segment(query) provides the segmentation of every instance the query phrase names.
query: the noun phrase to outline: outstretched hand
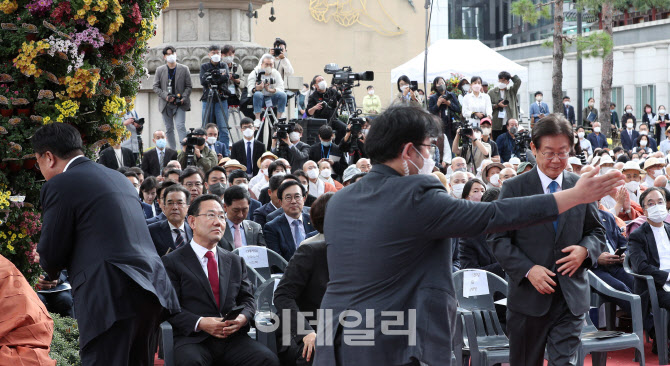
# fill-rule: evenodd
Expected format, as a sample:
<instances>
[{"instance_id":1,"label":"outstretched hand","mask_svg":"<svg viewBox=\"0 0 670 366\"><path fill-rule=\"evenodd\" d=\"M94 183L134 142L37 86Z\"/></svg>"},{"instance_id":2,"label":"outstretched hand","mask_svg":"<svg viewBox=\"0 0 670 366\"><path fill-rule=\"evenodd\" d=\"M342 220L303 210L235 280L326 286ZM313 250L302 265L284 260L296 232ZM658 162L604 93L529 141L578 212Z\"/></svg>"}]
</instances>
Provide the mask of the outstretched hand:
<instances>
[{"instance_id":1,"label":"outstretched hand","mask_svg":"<svg viewBox=\"0 0 670 366\"><path fill-rule=\"evenodd\" d=\"M600 171L600 167L598 167L588 172L583 173L573 189L577 192L577 197L580 201L583 204L595 202L608 195L615 197L619 188L625 184L623 174L617 170L612 170L603 175L598 175Z\"/></svg>"}]
</instances>

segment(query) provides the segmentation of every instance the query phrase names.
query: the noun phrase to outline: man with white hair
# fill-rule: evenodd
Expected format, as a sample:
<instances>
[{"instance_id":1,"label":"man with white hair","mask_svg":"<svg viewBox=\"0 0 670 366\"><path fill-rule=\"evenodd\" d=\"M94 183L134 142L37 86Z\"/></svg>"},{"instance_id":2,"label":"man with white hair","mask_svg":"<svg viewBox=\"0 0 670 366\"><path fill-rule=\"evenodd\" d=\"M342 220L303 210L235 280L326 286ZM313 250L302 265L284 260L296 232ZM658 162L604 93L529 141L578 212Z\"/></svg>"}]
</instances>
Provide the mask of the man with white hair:
<instances>
[{"instance_id":1,"label":"man with white hair","mask_svg":"<svg viewBox=\"0 0 670 366\"><path fill-rule=\"evenodd\" d=\"M261 58L261 65L256 67L249 75L247 85L249 96L253 96L253 105L255 117L254 125L259 127L261 122L260 118L263 107L268 105L269 100L273 107L277 107L277 118L281 118L285 110L287 102L287 96L284 90L284 82L279 72L274 68L274 57L269 54L264 54Z\"/></svg>"}]
</instances>

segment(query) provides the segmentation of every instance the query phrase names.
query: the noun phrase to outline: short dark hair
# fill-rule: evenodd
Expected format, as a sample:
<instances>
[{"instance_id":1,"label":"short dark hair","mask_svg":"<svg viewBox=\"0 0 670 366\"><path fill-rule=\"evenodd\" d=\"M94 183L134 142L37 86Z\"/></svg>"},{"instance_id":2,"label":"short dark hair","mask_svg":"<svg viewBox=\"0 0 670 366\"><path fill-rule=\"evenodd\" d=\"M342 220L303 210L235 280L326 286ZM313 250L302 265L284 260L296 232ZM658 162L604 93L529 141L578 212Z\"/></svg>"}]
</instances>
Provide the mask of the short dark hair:
<instances>
[{"instance_id":1,"label":"short dark hair","mask_svg":"<svg viewBox=\"0 0 670 366\"><path fill-rule=\"evenodd\" d=\"M398 91L401 91L399 82L400 83L402 81L409 85L411 82L408 76L404 75L403 75L399 77L397 81L397 87Z\"/></svg>"},{"instance_id":2,"label":"short dark hair","mask_svg":"<svg viewBox=\"0 0 670 366\"><path fill-rule=\"evenodd\" d=\"M563 100L570 99L570 97L566 95L564 97L563 95Z\"/></svg>"},{"instance_id":3,"label":"short dark hair","mask_svg":"<svg viewBox=\"0 0 670 366\"><path fill-rule=\"evenodd\" d=\"M215 195L209 194L205 194L199 196L195 199L193 201L190 205L187 214L189 216L195 216L199 214L200 206L202 202L206 201L213 200L220 204L223 209L223 204L219 197Z\"/></svg>"},{"instance_id":4,"label":"short dark hair","mask_svg":"<svg viewBox=\"0 0 670 366\"><path fill-rule=\"evenodd\" d=\"M36 130L31 140L34 152L43 156L48 150L55 156L63 160L72 158L74 156L83 154L83 143L79 131L74 127L65 123L52 123L43 126Z\"/></svg>"},{"instance_id":5,"label":"short dark hair","mask_svg":"<svg viewBox=\"0 0 670 366\"><path fill-rule=\"evenodd\" d=\"M469 180L465 183L462 193L462 199L467 199L474 184L477 183L483 186L486 193L486 184L478 178L474 178Z\"/></svg>"},{"instance_id":6,"label":"short dark hair","mask_svg":"<svg viewBox=\"0 0 670 366\"><path fill-rule=\"evenodd\" d=\"M144 172L141 168L137 167L131 167L130 166L129 171L136 173L134 174L138 175L138 179L140 175L144 176Z\"/></svg>"},{"instance_id":7,"label":"short dark hair","mask_svg":"<svg viewBox=\"0 0 670 366\"><path fill-rule=\"evenodd\" d=\"M291 172L293 173L288 176L293 176L299 181L298 177L302 177L309 181L309 179L305 172L301 169L299 169Z\"/></svg>"},{"instance_id":8,"label":"short dark hair","mask_svg":"<svg viewBox=\"0 0 670 366\"><path fill-rule=\"evenodd\" d=\"M233 181L238 178L244 178L248 180L248 176L245 172L240 169L236 169L228 174L228 181L232 184Z\"/></svg>"},{"instance_id":9,"label":"short dark hair","mask_svg":"<svg viewBox=\"0 0 670 366\"><path fill-rule=\"evenodd\" d=\"M610 107L616 107L616 104L614 103L610 103Z\"/></svg>"},{"instance_id":10,"label":"short dark hair","mask_svg":"<svg viewBox=\"0 0 670 366\"><path fill-rule=\"evenodd\" d=\"M185 179L196 174L198 174L201 178L203 182L205 181L204 174L202 170L202 169L191 166L189 166L181 172L179 179L179 183L183 183L184 179Z\"/></svg>"},{"instance_id":11,"label":"short dark hair","mask_svg":"<svg viewBox=\"0 0 670 366\"><path fill-rule=\"evenodd\" d=\"M217 171L222 172L226 177L226 172L224 168L220 166L215 166L207 172L205 176L205 182L208 181L209 177L212 172Z\"/></svg>"},{"instance_id":12,"label":"short dark hair","mask_svg":"<svg viewBox=\"0 0 670 366\"><path fill-rule=\"evenodd\" d=\"M428 137L436 138L442 135L441 127L442 121L437 119L437 117L418 107L406 106L397 106L388 108L375 119L375 123L372 125L366 138L365 151L373 164L381 164L396 158L407 143L412 143L416 146L423 144L424 139Z\"/></svg>"},{"instance_id":13,"label":"short dark hair","mask_svg":"<svg viewBox=\"0 0 670 366\"><path fill-rule=\"evenodd\" d=\"M592 100L595 102L595 99L592 97L591 97L586 101L589 102Z\"/></svg>"},{"instance_id":14,"label":"short dark hair","mask_svg":"<svg viewBox=\"0 0 670 366\"><path fill-rule=\"evenodd\" d=\"M368 85L366 89L369 90L375 87L372 86L374 85Z\"/></svg>"},{"instance_id":15,"label":"short dark hair","mask_svg":"<svg viewBox=\"0 0 670 366\"><path fill-rule=\"evenodd\" d=\"M287 45L285 41L280 38L276 38L276 39L273 45L274 47L278 47L280 45L284 45L286 49L287 47Z\"/></svg>"},{"instance_id":16,"label":"short dark hair","mask_svg":"<svg viewBox=\"0 0 670 366\"><path fill-rule=\"evenodd\" d=\"M191 196L190 192L183 185L179 184L175 184L166 188L163 193L163 198L165 199L169 193L174 192L180 192L184 194L185 196L186 203L189 204Z\"/></svg>"},{"instance_id":17,"label":"short dark hair","mask_svg":"<svg viewBox=\"0 0 670 366\"><path fill-rule=\"evenodd\" d=\"M137 174L131 171L126 171L128 172L123 173L125 177L129 178L132 177L138 180L138 184L139 182L139 178Z\"/></svg>"},{"instance_id":18,"label":"short dark hair","mask_svg":"<svg viewBox=\"0 0 670 366\"><path fill-rule=\"evenodd\" d=\"M141 196L143 191L149 191L155 188L158 188L159 184L155 177L151 176L150 176L143 181L140 187L140 194Z\"/></svg>"},{"instance_id":19,"label":"short dark hair","mask_svg":"<svg viewBox=\"0 0 670 366\"><path fill-rule=\"evenodd\" d=\"M240 123L240 127L242 127L244 125L251 124L252 126L254 122L251 118L247 117L245 117L241 119Z\"/></svg>"},{"instance_id":20,"label":"short dark hair","mask_svg":"<svg viewBox=\"0 0 670 366\"><path fill-rule=\"evenodd\" d=\"M294 132L303 133L303 128L300 124L296 124L293 128Z\"/></svg>"},{"instance_id":21,"label":"short dark hair","mask_svg":"<svg viewBox=\"0 0 670 366\"><path fill-rule=\"evenodd\" d=\"M283 199L283 193L284 191L292 186L299 186L301 190L303 196L305 196L306 194L305 186L304 188L301 183L296 181L290 180L283 182L278 189L278 190L277 194L280 199Z\"/></svg>"},{"instance_id":22,"label":"short dark hair","mask_svg":"<svg viewBox=\"0 0 670 366\"><path fill-rule=\"evenodd\" d=\"M539 95L543 95L544 94L540 91L536 91L534 95L535 96Z\"/></svg>"},{"instance_id":23,"label":"short dark hair","mask_svg":"<svg viewBox=\"0 0 670 366\"><path fill-rule=\"evenodd\" d=\"M162 176L165 178L166 178L171 174L176 174L179 176L181 176L182 171L181 170L167 167L165 168L164 168Z\"/></svg>"},{"instance_id":24,"label":"short dark hair","mask_svg":"<svg viewBox=\"0 0 670 366\"><path fill-rule=\"evenodd\" d=\"M488 189L484 192L484 193L481 199L482 202L492 202L498 199L501 189L497 187L493 187Z\"/></svg>"},{"instance_id":25,"label":"short dark hair","mask_svg":"<svg viewBox=\"0 0 670 366\"><path fill-rule=\"evenodd\" d=\"M368 174L369 173L364 172L360 172L362 173L359 173L350 178L350 184L354 184L355 183L360 179L364 177L364 176Z\"/></svg>"},{"instance_id":26,"label":"short dark hair","mask_svg":"<svg viewBox=\"0 0 670 366\"><path fill-rule=\"evenodd\" d=\"M246 199L249 204L251 199L249 191L242 187L238 186L232 186L225 189L223 197L224 203L228 206L232 205L233 201L236 200Z\"/></svg>"},{"instance_id":27,"label":"short dark hair","mask_svg":"<svg viewBox=\"0 0 670 366\"><path fill-rule=\"evenodd\" d=\"M327 140L331 139L333 134L333 128L327 125L322 125L319 129L318 131L319 137L325 140Z\"/></svg>"},{"instance_id":28,"label":"short dark hair","mask_svg":"<svg viewBox=\"0 0 670 366\"><path fill-rule=\"evenodd\" d=\"M623 152L624 150L622 146L618 146L613 149L613 153Z\"/></svg>"},{"instance_id":29,"label":"short dark hair","mask_svg":"<svg viewBox=\"0 0 670 366\"><path fill-rule=\"evenodd\" d=\"M122 166L122 167L117 168L116 171L122 173L120 174L124 174L129 171L130 171L129 167Z\"/></svg>"},{"instance_id":30,"label":"short dark hair","mask_svg":"<svg viewBox=\"0 0 670 366\"><path fill-rule=\"evenodd\" d=\"M566 137L570 143L571 147L574 137L571 123L561 114L553 113L548 115L536 122L532 130L532 141L536 148L539 149L541 138L545 136L552 136L561 135Z\"/></svg>"},{"instance_id":31,"label":"short dark hair","mask_svg":"<svg viewBox=\"0 0 670 366\"><path fill-rule=\"evenodd\" d=\"M235 47L233 45L227 44L222 48L222 54L226 54L230 52L235 52Z\"/></svg>"},{"instance_id":32,"label":"short dark hair","mask_svg":"<svg viewBox=\"0 0 670 366\"><path fill-rule=\"evenodd\" d=\"M664 198L667 203L667 197L666 192L662 189L658 187L649 187L643 192L642 193L639 198L639 203L642 208L642 209L646 209L644 202L646 198L651 192L656 191L660 193Z\"/></svg>"},{"instance_id":33,"label":"short dark hair","mask_svg":"<svg viewBox=\"0 0 670 366\"><path fill-rule=\"evenodd\" d=\"M208 52L215 51L220 51L221 49L219 45L213 44L214 45L210 45L208 49Z\"/></svg>"},{"instance_id":34,"label":"short dark hair","mask_svg":"<svg viewBox=\"0 0 670 366\"><path fill-rule=\"evenodd\" d=\"M310 218L313 226L319 233L323 233L323 227L324 223L327 204L334 194L334 192L328 192L323 194L313 202L310 211Z\"/></svg>"},{"instance_id":35,"label":"short dark hair","mask_svg":"<svg viewBox=\"0 0 670 366\"><path fill-rule=\"evenodd\" d=\"M157 195L158 199L162 199L164 196L163 197L163 192L168 188L174 185L180 184L171 180L166 180L162 182L157 189Z\"/></svg>"},{"instance_id":36,"label":"short dark hair","mask_svg":"<svg viewBox=\"0 0 670 366\"><path fill-rule=\"evenodd\" d=\"M217 129L218 132L218 126L214 123L207 123L205 126L205 130L210 129L208 128L213 128Z\"/></svg>"},{"instance_id":37,"label":"short dark hair","mask_svg":"<svg viewBox=\"0 0 670 366\"><path fill-rule=\"evenodd\" d=\"M482 78L479 76L472 76L470 82L470 83L474 83L474 82L478 81L482 82Z\"/></svg>"},{"instance_id":38,"label":"short dark hair","mask_svg":"<svg viewBox=\"0 0 670 366\"><path fill-rule=\"evenodd\" d=\"M276 191L284 180L284 176L278 175L277 175L270 177L268 187L272 192Z\"/></svg>"},{"instance_id":39,"label":"short dark hair","mask_svg":"<svg viewBox=\"0 0 670 366\"><path fill-rule=\"evenodd\" d=\"M273 161L268 168L268 176L271 177L272 177L274 172L276 171L278 167L283 167L285 171L289 168L283 162L279 161Z\"/></svg>"},{"instance_id":40,"label":"short dark hair","mask_svg":"<svg viewBox=\"0 0 670 366\"><path fill-rule=\"evenodd\" d=\"M171 50L173 54L176 53L176 48L170 45L167 46L162 49L162 53L163 55L167 55L167 51L170 50Z\"/></svg>"},{"instance_id":41,"label":"short dark hair","mask_svg":"<svg viewBox=\"0 0 670 366\"><path fill-rule=\"evenodd\" d=\"M504 79L509 81L512 77L510 73L506 71L503 71L498 74L498 79Z\"/></svg>"}]
</instances>

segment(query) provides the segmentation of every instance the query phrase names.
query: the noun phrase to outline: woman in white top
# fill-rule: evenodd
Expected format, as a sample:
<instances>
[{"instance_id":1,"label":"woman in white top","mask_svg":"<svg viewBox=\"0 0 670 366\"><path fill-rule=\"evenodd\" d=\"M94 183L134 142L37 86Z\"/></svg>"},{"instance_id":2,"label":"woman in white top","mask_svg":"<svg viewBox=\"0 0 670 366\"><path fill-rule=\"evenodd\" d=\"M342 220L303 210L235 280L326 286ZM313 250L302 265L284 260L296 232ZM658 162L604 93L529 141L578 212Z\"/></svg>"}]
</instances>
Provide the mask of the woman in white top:
<instances>
[{"instance_id":1,"label":"woman in white top","mask_svg":"<svg viewBox=\"0 0 670 366\"><path fill-rule=\"evenodd\" d=\"M585 130L584 128L580 126L577 130L577 134L582 151L587 153L587 157L593 154L592 146L590 142L590 141L585 138Z\"/></svg>"},{"instance_id":2,"label":"woman in white top","mask_svg":"<svg viewBox=\"0 0 670 366\"><path fill-rule=\"evenodd\" d=\"M491 118L492 114L492 104L489 95L482 91L482 79L478 76L473 76L471 79L471 87L472 93L466 95L463 99L463 117L467 118L473 127L478 127L481 119L486 117Z\"/></svg>"},{"instance_id":3,"label":"woman in white top","mask_svg":"<svg viewBox=\"0 0 670 366\"><path fill-rule=\"evenodd\" d=\"M461 79L459 82L457 87L460 92L458 95L458 101L461 106L463 106L463 102L465 95L467 95L470 91L471 86L470 85L468 80L466 79Z\"/></svg>"}]
</instances>

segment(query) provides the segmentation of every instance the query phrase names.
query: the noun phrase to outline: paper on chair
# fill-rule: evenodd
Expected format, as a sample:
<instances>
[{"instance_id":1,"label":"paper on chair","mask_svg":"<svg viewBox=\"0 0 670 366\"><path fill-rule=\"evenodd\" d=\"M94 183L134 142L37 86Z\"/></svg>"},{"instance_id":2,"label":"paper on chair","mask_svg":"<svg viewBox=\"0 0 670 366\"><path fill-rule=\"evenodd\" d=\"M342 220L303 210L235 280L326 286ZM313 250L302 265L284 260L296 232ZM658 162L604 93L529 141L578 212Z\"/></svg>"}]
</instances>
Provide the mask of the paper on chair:
<instances>
[{"instance_id":1,"label":"paper on chair","mask_svg":"<svg viewBox=\"0 0 670 366\"><path fill-rule=\"evenodd\" d=\"M239 248L238 254L245 260L246 264L253 268L265 268L269 267L267 251L265 247L255 246L245 246Z\"/></svg>"},{"instance_id":2,"label":"paper on chair","mask_svg":"<svg viewBox=\"0 0 670 366\"><path fill-rule=\"evenodd\" d=\"M483 271L471 270L464 272L463 285L463 296L466 297L474 296L485 295L489 294L489 290L487 278L487 274Z\"/></svg>"}]
</instances>

